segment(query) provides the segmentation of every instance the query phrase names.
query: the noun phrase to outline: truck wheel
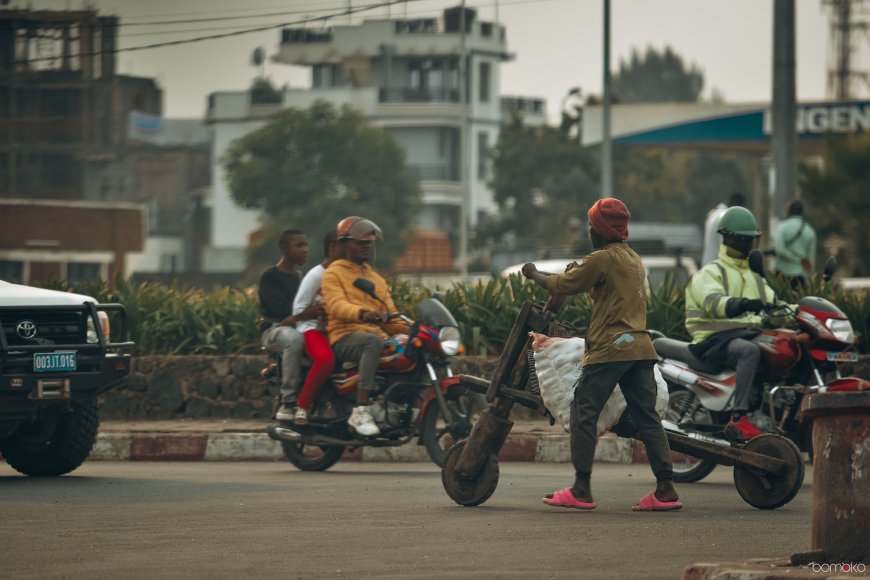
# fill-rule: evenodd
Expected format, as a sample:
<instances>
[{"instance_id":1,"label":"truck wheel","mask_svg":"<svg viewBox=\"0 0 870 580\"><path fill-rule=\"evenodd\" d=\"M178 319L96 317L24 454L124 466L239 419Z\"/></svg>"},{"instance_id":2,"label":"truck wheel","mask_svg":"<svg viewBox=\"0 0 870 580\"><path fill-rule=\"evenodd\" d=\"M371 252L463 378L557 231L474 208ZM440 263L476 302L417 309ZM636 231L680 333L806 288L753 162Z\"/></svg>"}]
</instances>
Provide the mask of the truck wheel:
<instances>
[{"instance_id":1,"label":"truck wheel","mask_svg":"<svg viewBox=\"0 0 870 580\"><path fill-rule=\"evenodd\" d=\"M19 472L31 476L58 476L71 472L80 466L88 457L96 439L99 423L99 409L95 400L70 403L70 412L63 412L53 409L43 411L36 422L21 425L11 436L0 441L0 453L9 465Z\"/></svg>"}]
</instances>

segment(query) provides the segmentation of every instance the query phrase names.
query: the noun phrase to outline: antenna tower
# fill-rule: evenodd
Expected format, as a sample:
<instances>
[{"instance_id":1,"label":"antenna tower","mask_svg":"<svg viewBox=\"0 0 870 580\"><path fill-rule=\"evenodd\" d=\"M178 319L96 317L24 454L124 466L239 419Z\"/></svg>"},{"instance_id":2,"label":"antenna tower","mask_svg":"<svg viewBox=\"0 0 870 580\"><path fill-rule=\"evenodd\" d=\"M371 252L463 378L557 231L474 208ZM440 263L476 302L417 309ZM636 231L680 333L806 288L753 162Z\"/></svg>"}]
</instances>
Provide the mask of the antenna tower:
<instances>
[{"instance_id":1,"label":"antenna tower","mask_svg":"<svg viewBox=\"0 0 870 580\"><path fill-rule=\"evenodd\" d=\"M847 100L859 98L861 93L866 95L870 90L870 73L867 69L867 58L870 54L870 7L865 0L822 0L822 5L829 11L830 29L828 53L827 97L834 100ZM865 61L862 66L862 55Z\"/></svg>"}]
</instances>

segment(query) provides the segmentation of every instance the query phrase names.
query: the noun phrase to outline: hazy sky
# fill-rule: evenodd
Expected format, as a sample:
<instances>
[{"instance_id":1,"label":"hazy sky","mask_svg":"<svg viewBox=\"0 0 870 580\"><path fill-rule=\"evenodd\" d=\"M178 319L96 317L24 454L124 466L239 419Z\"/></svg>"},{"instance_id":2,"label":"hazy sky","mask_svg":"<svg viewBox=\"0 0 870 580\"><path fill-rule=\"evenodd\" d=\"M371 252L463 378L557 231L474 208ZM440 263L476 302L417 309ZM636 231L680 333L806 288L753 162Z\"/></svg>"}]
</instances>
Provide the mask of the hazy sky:
<instances>
[{"instance_id":1,"label":"hazy sky","mask_svg":"<svg viewBox=\"0 0 870 580\"><path fill-rule=\"evenodd\" d=\"M703 69L706 78L705 97L715 86L729 102L768 101L771 93L773 0L612 0L612 68L616 70L620 59L628 56L632 48L672 46L676 52ZM602 0L503 0L498 3L497 18L507 26L508 48L517 57L502 67L502 94L546 97L551 118L555 118L561 99L571 87L580 86L585 93L601 93ZM120 42L122 48L302 20L307 15L323 15L325 9L339 10L373 4L379 0L247 0L243 3L224 0L89 0L101 13L121 15L122 23ZM249 63L252 51L261 45L270 56L278 50L280 28L228 38L118 54L118 66L120 73L155 77L164 91L164 115L172 117L201 117L204 113L209 92L246 89L258 71ZM799 101L825 98L828 37L828 20L819 0L797 0L797 88ZM459 4L458 0L414 0L389 7L392 17L437 17L445 7ZM279 85L308 86L309 80L303 69L268 63L265 72ZM35 9L81 8L80 0L12 0L12 7L30 6ZM477 8L479 17L489 21L496 17L496 0L467 0L467 6ZM352 16L353 22L387 16L389 9L382 7ZM149 22L231 17L227 20L169 25L143 25ZM348 16L339 16L334 23L347 24ZM283 15L251 17L278 12Z\"/></svg>"}]
</instances>

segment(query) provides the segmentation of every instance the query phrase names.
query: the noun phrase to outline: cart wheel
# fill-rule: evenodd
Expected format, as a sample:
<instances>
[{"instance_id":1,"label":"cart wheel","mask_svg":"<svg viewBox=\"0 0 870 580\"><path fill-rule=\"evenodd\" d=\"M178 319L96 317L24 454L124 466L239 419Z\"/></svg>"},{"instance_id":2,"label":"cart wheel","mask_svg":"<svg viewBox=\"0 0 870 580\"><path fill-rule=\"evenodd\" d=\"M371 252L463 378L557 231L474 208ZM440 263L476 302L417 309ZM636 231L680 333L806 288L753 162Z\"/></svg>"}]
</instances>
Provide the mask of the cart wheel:
<instances>
[{"instance_id":1,"label":"cart wheel","mask_svg":"<svg viewBox=\"0 0 870 580\"><path fill-rule=\"evenodd\" d=\"M463 439L454 444L447 452L444 466L442 470L442 484L449 497L461 506L476 506L481 504L491 497L497 486L499 478L499 468L497 456L491 453L477 478L473 480L461 476L454 468L468 439Z\"/></svg>"},{"instance_id":2,"label":"cart wheel","mask_svg":"<svg viewBox=\"0 0 870 580\"><path fill-rule=\"evenodd\" d=\"M799 448L790 440L781 436L766 433L753 439L744 446L745 450L782 460L786 463L786 470L780 474L773 474L752 468L734 466L734 482L740 496L749 504L760 509L775 509L784 505L792 500L801 488L803 482L805 469Z\"/></svg>"}]
</instances>

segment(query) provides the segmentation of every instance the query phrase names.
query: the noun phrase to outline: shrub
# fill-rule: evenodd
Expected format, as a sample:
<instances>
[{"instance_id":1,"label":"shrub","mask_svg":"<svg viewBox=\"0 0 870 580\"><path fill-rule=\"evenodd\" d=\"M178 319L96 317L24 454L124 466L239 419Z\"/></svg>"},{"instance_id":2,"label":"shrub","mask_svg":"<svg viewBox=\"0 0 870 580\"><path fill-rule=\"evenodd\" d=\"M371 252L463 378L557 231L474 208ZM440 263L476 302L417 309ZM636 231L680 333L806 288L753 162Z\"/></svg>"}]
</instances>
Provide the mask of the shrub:
<instances>
[{"instance_id":1,"label":"shrub","mask_svg":"<svg viewBox=\"0 0 870 580\"><path fill-rule=\"evenodd\" d=\"M68 285L54 283L49 286L89 295L102 302L118 302L125 305L128 313L130 339L136 341L136 354L224 354L257 352L260 344L260 334L256 323L259 316L258 300L253 289L244 292L227 288L213 292L147 283L136 285L119 278L113 289L103 282ZM441 300L457 320L468 355L498 355L508 337L515 319L524 301L543 302L548 296L543 289L523 278L520 273L507 278L499 277L473 284L454 283L450 288L438 293ZM648 326L672 338L688 340L684 325L684 288L670 275L661 286L651 292L648 311ZM806 294L824 297L840 307L848 317L859 337L858 350L863 353L870 353L870 292L845 291L822 281L819 275L809 281ZM398 309L415 318L417 305L433 293L408 281L392 281L392 294ZM567 299L558 315L560 321L580 329L588 327L592 309L592 301L584 294ZM784 278L772 274L769 281L779 297L794 304L800 298ZM113 321L113 328L117 328L118 321Z\"/></svg>"}]
</instances>

